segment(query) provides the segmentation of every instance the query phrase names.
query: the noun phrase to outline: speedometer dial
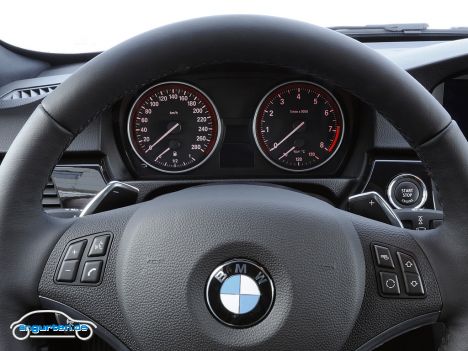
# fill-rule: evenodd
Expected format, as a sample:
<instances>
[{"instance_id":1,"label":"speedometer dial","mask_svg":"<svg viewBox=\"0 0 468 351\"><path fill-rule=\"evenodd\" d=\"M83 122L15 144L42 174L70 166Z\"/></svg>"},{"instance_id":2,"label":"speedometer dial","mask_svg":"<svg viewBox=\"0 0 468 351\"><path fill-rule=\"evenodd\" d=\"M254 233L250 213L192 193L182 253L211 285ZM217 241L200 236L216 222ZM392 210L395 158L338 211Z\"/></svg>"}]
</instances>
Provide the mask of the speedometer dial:
<instances>
[{"instance_id":1,"label":"speedometer dial","mask_svg":"<svg viewBox=\"0 0 468 351\"><path fill-rule=\"evenodd\" d=\"M295 81L280 85L267 94L260 103L255 116L253 126L254 135L258 148L268 161L281 168L291 171L308 171L321 166L332 158L340 146L344 129L344 120L341 108L334 96L326 89L314 83L299 81Z\"/></svg>"},{"instance_id":2,"label":"speedometer dial","mask_svg":"<svg viewBox=\"0 0 468 351\"><path fill-rule=\"evenodd\" d=\"M151 167L163 172L174 173L186 172L199 166L208 159L213 152L219 139L220 134L219 130L220 124L219 116L213 103L202 91L186 83L174 82L166 82L154 86L148 89L139 96L131 109L128 124L128 135L132 148L141 160Z\"/></svg>"}]
</instances>

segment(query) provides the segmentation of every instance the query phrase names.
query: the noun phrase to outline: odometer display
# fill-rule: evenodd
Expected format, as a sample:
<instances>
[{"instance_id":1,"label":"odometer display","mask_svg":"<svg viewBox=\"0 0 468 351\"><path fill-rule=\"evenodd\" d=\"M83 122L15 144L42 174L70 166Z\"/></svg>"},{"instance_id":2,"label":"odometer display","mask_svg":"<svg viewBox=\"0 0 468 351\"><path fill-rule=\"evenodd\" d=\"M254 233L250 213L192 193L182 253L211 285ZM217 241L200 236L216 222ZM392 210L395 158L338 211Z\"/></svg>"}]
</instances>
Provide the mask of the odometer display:
<instances>
[{"instance_id":1,"label":"odometer display","mask_svg":"<svg viewBox=\"0 0 468 351\"><path fill-rule=\"evenodd\" d=\"M218 141L220 121L215 107L207 95L198 89L186 83L174 82L166 82L154 86L148 89L139 96L131 108L128 124L128 134L130 143L137 156L149 166L163 172L174 173L186 172L197 167L207 160L214 150Z\"/></svg>"},{"instance_id":2,"label":"odometer display","mask_svg":"<svg viewBox=\"0 0 468 351\"><path fill-rule=\"evenodd\" d=\"M299 81L282 84L269 92L260 103L254 119L253 130L258 148L268 161L279 167L291 171L308 171L321 166L332 158L340 146L343 137L344 127L344 121L342 111L336 99L328 90L314 83Z\"/></svg>"}]
</instances>

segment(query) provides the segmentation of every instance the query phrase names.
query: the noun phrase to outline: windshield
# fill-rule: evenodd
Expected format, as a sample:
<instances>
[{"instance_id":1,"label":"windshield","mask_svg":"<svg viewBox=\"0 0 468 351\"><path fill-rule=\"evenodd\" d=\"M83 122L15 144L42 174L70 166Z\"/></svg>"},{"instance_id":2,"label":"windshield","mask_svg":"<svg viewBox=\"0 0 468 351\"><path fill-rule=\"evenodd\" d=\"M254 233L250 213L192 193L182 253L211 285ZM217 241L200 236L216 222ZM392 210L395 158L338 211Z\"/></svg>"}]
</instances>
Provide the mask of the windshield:
<instances>
[{"instance_id":1,"label":"windshield","mask_svg":"<svg viewBox=\"0 0 468 351\"><path fill-rule=\"evenodd\" d=\"M222 0L158 1L118 0L114 1L84 0L74 2L59 0L28 0L24 1L4 1L2 5L2 18L0 22L0 39L11 44L28 49L47 52L76 53L102 51L115 45L122 41L147 30L167 24L187 19L206 16L228 14L260 14L291 18L323 26L338 26L401 23L428 23L430 28L443 29L468 26L467 10L468 6L464 1L444 0L443 2L430 0L422 1L395 0L391 1L359 0L353 1L333 0L319 1L305 0L301 1L291 0L283 1L261 0Z\"/></svg>"}]
</instances>

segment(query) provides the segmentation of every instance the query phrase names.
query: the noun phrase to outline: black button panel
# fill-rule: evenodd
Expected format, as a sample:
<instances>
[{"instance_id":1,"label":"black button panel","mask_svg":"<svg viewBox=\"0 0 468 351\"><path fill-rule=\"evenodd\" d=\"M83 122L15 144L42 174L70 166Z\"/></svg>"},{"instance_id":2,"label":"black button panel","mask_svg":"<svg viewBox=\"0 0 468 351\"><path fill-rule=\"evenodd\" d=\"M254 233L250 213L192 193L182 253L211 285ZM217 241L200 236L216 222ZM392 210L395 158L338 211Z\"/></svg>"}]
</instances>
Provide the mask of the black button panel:
<instances>
[{"instance_id":1,"label":"black button panel","mask_svg":"<svg viewBox=\"0 0 468 351\"><path fill-rule=\"evenodd\" d=\"M380 280L382 292L385 294L392 295L400 295L400 291L398 278L397 274L393 273L385 272L380 272Z\"/></svg>"},{"instance_id":2,"label":"black button panel","mask_svg":"<svg viewBox=\"0 0 468 351\"><path fill-rule=\"evenodd\" d=\"M78 260L80 259L83 252L83 250L86 245L86 240L82 240L82 241L77 242L69 246L65 256L64 260Z\"/></svg>"},{"instance_id":3,"label":"black button panel","mask_svg":"<svg viewBox=\"0 0 468 351\"><path fill-rule=\"evenodd\" d=\"M101 283L112 241L112 233L107 232L105 233L95 233L69 242L65 248L58 266L55 278L55 282L59 284L76 285L97 285Z\"/></svg>"},{"instance_id":4,"label":"black button panel","mask_svg":"<svg viewBox=\"0 0 468 351\"><path fill-rule=\"evenodd\" d=\"M375 252L377 263L378 266L386 268L394 268L394 265L392 257L390 251L387 247L380 246L378 245L374 245Z\"/></svg>"},{"instance_id":5,"label":"black button panel","mask_svg":"<svg viewBox=\"0 0 468 351\"><path fill-rule=\"evenodd\" d=\"M418 298L425 297L425 289L417 263L412 254L395 247L378 243L374 243L371 248L377 277L379 293L384 297L393 298ZM404 289L399 286L404 283Z\"/></svg>"},{"instance_id":6,"label":"black button panel","mask_svg":"<svg viewBox=\"0 0 468 351\"><path fill-rule=\"evenodd\" d=\"M64 282L73 282L75 279L78 266L79 262L79 260L71 260L67 261L64 261L61 266L59 272L58 271L57 281Z\"/></svg>"},{"instance_id":7,"label":"black button panel","mask_svg":"<svg viewBox=\"0 0 468 351\"><path fill-rule=\"evenodd\" d=\"M398 259L403 271L405 272L414 273L418 273L418 271L414 259L410 256L401 252L397 252Z\"/></svg>"},{"instance_id":8,"label":"black button panel","mask_svg":"<svg viewBox=\"0 0 468 351\"><path fill-rule=\"evenodd\" d=\"M95 237L93 241L90 249L88 255L89 257L102 256L106 253L107 249L107 246L109 241L110 235L106 234L108 235L104 235Z\"/></svg>"},{"instance_id":9,"label":"black button panel","mask_svg":"<svg viewBox=\"0 0 468 351\"><path fill-rule=\"evenodd\" d=\"M422 285L421 279L419 274L411 273L405 273L404 275L405 287L407 294L417 296L423 296L424 294L424 288Z\"/></svg>"},{"instance_id":10,"label":"black button panel","mask_svg":"<svg viewBox=\"0 0 468 351\"><path fill-rule=\"evenodd\" d=\"M86 283L96 283L98 282L101 275L102 265L103 262L101 260L97 261L87 261L84 266L83 271L81 278L81 282Z\"/></svg>"}]
</instances>

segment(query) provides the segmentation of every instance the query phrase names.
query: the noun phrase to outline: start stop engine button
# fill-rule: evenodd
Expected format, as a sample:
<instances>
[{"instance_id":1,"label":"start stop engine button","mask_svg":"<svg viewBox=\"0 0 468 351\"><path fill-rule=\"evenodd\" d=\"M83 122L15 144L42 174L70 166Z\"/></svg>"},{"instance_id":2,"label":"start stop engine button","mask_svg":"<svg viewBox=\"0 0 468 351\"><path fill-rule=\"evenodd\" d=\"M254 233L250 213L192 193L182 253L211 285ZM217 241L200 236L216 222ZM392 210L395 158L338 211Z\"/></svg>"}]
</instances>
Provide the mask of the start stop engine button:
<instances>
[{"instance_id":1,"label":"start stop engine button","mask_svg":"<svg viewBox=\"0 0 468 351\"><path fill-rule=\"evenodd\" d=\"M411 206L415 204L419 201L420 197L420 193L418 187L414 182L408 181L403 181L396 186L394 191L394 195L396 200L400 205L407 206Z\"/></svg>"},{"instance_id":2,"label":"start stop engine button","mask_svg":"<svg viewBox=\"0 0 468 351\"><path fill-rule=\"evenodd\" d=\"M425 184L420 178L410 174L401 174L392 180L389 185L387 193L390 203L398 209L405 208L419 208L423 206L427 199L427 192Z\"/></svg>"}]
</instances>

